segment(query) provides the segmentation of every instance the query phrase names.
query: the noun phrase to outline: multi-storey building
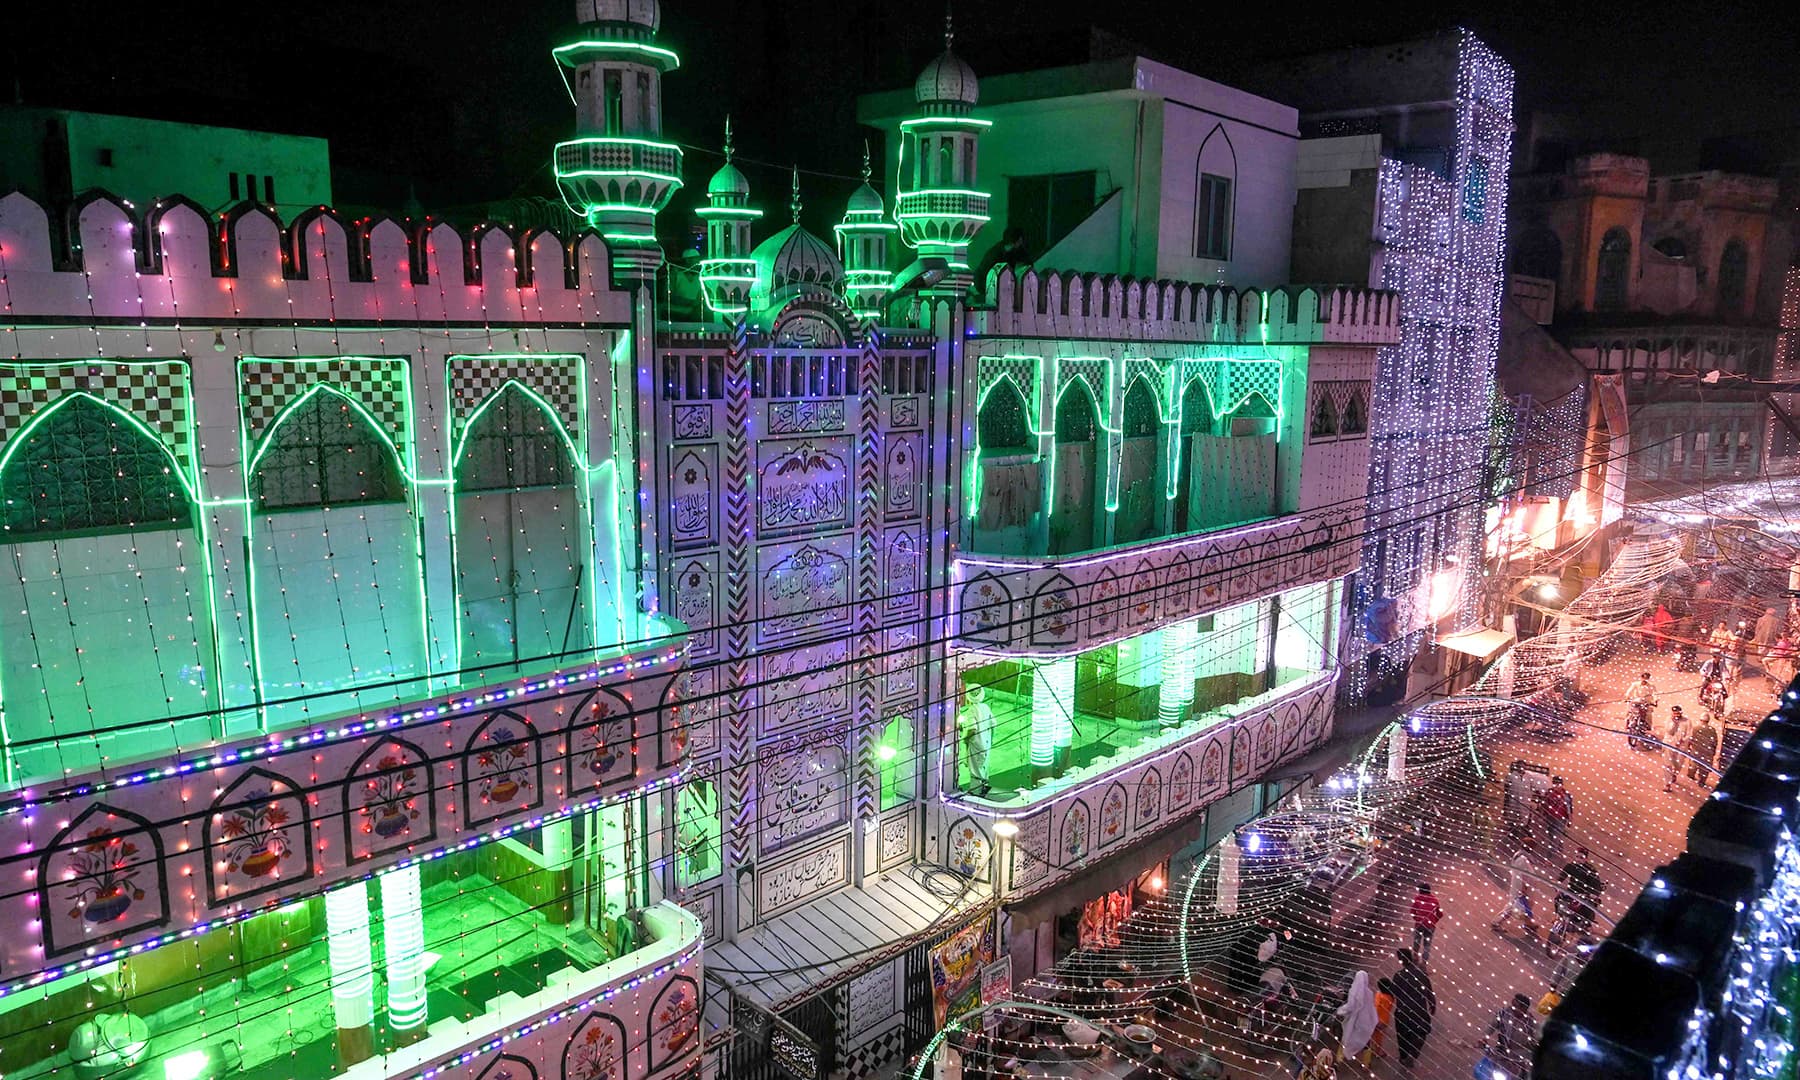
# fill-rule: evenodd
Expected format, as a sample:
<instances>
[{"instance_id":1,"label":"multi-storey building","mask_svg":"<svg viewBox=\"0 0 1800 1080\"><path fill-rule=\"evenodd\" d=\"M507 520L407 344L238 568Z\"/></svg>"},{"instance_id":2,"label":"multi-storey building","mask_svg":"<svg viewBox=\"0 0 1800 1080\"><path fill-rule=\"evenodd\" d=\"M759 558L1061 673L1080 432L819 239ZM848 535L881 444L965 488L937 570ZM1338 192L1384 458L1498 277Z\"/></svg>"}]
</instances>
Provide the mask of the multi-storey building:
<instances>
[{"instance_id":1,"label":"multi-storey building","mask_svg":"<svg viewBox=\"0 0 1800 1080\"><path fill-rule=\"evenodd\" d=\"M579 0L578 31L553 51L576 105L576 133L554 149L556 181L579 232L340 217L323 206L285 219L254 200L217 211L175 194L136 209L100 191L60 205L0 198L0 507L11 568L0 613L5 904L19 930L0 951L0 1068L12 1075L116 1075L614 1080L685 1075L709 1044L722 1073L869 1071L925 1041L982 968L1010 957L1021 978L1055 955L1054 923L1191 840L1199 822L1329 736L1347 584L1362 542L1376 351L1400 340L1402 311L1390 291L1283 285L1284 224L1244 210L1292 197L1279 144L1209 196L1232 258L1261 260L1237 285L976 267L991 208L979 155L1007 118L983 112L976 75L947 48L913 88L891 197L867 183L850 197L833 245L802 227L796 178L787 225L756 242L761 209L730 156L707 185L701 319L679 323L657 308L657 218L683 180L683 150L661 134L662 76L678 67L653 0Z\"/></svg>"},{"instance_id":2,"label":"multi-storey building","mask_svg":"<svg viewBox=\"0 0 1800 1080\"><path fill-rule=\"evenodd\" d=\"M1555 283L1555 334L1590 370L1622 378L1631 412L1634 497L1662 498L1684 485L1753 477L1762 472L1773 426L1792 427L1782 394L1771 396L1771 378L1778 374L1778 347L1787 222L1777 211L1778 183L1769 179L1714 172L1654 177L1645 159L1615 154L1591 154L1575 158L1559 171L1522 176L1516 181L1521 221L1511 252L1514 271Z\"/></svg>"}]
</instances>

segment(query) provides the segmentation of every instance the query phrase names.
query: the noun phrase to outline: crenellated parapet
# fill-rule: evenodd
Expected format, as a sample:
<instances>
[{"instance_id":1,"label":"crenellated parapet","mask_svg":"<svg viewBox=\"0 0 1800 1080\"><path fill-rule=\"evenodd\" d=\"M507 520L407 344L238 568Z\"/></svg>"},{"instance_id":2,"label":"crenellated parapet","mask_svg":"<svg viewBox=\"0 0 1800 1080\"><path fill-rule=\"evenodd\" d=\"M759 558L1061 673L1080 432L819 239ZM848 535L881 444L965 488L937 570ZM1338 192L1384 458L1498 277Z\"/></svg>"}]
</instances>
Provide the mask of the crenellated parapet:
<instances>
[{"instance_id":1,"label":"crenellated parapet","mask_svg":"<svg viewBox=\"0 0 1800 1080\"><path fill-rule=\"evenodd\" d=\"M1319 287L1291 286L1261 290L1100 274L1024 271L1002 266L990 271L985 290L992 306L972 311L972 330L977 336L1111 339L1202 343L1387 345L1397 343L1400 335L1400 301L1396 292L1346 286Z\"/></svg>"},{"instance_id":2,"label":"crenellated parapet","mask_svg":"<svg viewBox=\"0 0 1800 1080\"><path fill-rule=\"evenodd\" d=\"M14 320L235 322L572 326L628 323L630 296L610 287L608 245L596 231L585 229L566 237L542 228L518 233L493 222L462 229L431 218L412 223L379 216L349 222L328 207L312 207L284 222L266 207L248 202L214 213L183 197L162 198L141 211L107 193L92 190L62 210L52 211L17 192L0 199L0 301Z\"/></svg>"}]
</instances>

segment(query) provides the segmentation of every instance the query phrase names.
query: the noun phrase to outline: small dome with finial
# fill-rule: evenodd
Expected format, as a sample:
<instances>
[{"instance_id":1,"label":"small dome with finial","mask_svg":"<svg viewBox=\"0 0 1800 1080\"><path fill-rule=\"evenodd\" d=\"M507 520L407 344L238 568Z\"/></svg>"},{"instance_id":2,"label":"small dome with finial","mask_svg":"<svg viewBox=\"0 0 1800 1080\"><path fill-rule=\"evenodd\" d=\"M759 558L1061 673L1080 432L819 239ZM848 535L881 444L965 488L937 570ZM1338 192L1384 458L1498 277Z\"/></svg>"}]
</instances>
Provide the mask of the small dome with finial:
<instances>
[{"instance_id":1,"label":"small dome with finial","mask_svg":"<svg viewBox=\"0 0 1800 1080\"><path fill-rule=\"evenodd\" d=\"M921 104L933 104L948 103L972 106L977 103L979 95L978 79L970 66L953 53L952 46L954 37L950 14L947 10L945 22L945 50L925 67L915 82L915 100Z\"/></svg>"},{"instance_id":2,"label":"small dome with finial","mask_svg":"<svg viewBox=\"0 0 1800 1080\"><path fill-rule=\"evenodd\" d=\"M886 211L883 197L871 185L872 169L869 147L865 141L861 174L862 183L849 198L846 215L869 214L881 215Z\"/></svg>"},{"instance_id":3,"label":"small dome with finial","mask_svg":"<svg viewBox=\"0 0 1800 1080\"><path fill-rule=\"evenodd\" d=\"M806 283L836 290L844 279L843 264L831 247L809 232L799 224L801 207L797 167L793 174L791 208L793 224L762 242L751 255L758 267L758 290L765 297L790 285Z\"/></svg>"},{"instance_id":4,"label":"small dome with finial","mask_svg":"<svg viewBox=\"0 0 1800 1080\"><path fill-rule=\"evenodd\" d=\"M708 186L708 195L729 195L748 196L750 189L747 178L732 162L734 151L729 115L725 123L725 140L723 148L724 164L712 177Z\"/></svg>"},{"instance_id":5,"label":"small dome with finial","mask_svg":"<svg viewBox=\"0 0 1800 1080\"><path fill-rule=\"evenodd\" d=\"M577 22L581 24L606 23L628 23L646 27L653 33L660 28L660 0L576 0Z\"/></svg>"}]
</instances>

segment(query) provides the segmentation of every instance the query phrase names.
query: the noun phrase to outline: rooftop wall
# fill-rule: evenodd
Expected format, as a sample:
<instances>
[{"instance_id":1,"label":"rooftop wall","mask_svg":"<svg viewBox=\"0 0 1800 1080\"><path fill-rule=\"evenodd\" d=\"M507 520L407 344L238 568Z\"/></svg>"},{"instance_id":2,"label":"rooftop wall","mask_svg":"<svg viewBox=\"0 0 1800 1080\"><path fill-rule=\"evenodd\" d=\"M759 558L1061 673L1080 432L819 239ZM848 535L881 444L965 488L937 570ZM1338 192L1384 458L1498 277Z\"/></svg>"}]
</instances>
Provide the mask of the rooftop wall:
<instances>
[{"instance_id":1,"label":"rooftop wall","mask_svg":"<svg viewBox=\"0 0 1800 1080\"><path fill-rule=\"evenodd\" d=\"M1017 272L1004 266L991 273L987 288L994 307L972 313L973 332L982 336L1084 338L1229 344L1397 343L1399 339L1399 298L1395 292L1352 287L1286 287L1264 291L1093 274Z\"/></svg>"},{"instance_id":2,"label":"rooftop wall","mask_svg":"<svg viewBox=\"0 0 1800 1080\"><path fill-rule=\"evenodd\" d=\"M483 224L461 231L442 221L402 222L382 217L347 223L328 207L314 207L284 222L265 207L246 202L217 215L180 196L156 200L142 215L106 192L89 192L57 215L20 193L0 197L0 298L11 318L22 320L242 322L437 323L476 325L628 324L630 295L610 289L606 243L592 231L566 239L544 229L515 236L503 226Z\"/></svg>"}]
</instances>

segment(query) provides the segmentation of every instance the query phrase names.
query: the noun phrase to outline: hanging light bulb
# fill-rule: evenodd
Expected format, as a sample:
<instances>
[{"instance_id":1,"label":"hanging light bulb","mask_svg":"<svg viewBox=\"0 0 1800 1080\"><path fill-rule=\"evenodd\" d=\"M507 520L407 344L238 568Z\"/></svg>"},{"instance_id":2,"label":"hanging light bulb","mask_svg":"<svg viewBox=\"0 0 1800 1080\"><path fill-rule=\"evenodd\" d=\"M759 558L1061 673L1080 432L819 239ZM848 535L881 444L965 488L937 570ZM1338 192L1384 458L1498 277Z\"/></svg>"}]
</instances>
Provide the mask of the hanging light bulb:
<instances>
[{"instance_id":1,"label":"hanging light bulb","mask_svg":"<svg viewBox=\"0 0 1800 1080\"><path fill-rule=\"evenodd\" d=\"M222 329L215 328L215 330L212 347L217 352L225 352L227 347L222 334Z\"/></svg>"}]
</instances>

